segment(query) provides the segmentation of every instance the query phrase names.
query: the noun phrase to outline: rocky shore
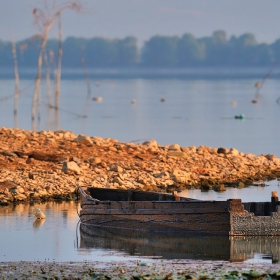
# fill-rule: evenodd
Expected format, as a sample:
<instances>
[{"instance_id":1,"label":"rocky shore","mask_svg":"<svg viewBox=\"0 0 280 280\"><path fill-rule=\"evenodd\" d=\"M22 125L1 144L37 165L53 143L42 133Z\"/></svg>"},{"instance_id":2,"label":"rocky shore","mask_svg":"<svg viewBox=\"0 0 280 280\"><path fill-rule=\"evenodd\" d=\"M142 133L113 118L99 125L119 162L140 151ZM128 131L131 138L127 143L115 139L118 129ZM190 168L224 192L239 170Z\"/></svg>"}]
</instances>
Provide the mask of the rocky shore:
<instances>
[{"instance_id":1,"label":"rocky shore","mask_svg":"<svg viewBox=\"0 0 280 280\"><path fill-rule=\"evenodd\" d=\"M43 201L54 199L72 200L77 198L77 186L84 187L88 186L99 187L129 189L129 188L167 192L191 188L212 189L219 191L224 191L226 186L242 188L254 184L264 184L265 180L273 179L280 176L280 159L273 155L261 155L245 154L233 148L212 148L204 146L196 147L185 147L174 144L163 146L152 140L141 143L122 143L114 139L93 136L77 135L69 131L42 131L38 132L1 127L0 132L0 205L4 205L25 202Z\"/></svg>"},{"instance_id":2,"label":"rocky shore","mask_svg":"<svg viewBox=\"0 0 280 280\"><path fill-rule=\"evenodd\" d=\"M213 279L248 280L254 279L259 280L264 280L279 279L280 272L280 268L279 264L258 263L232 263L224 261L204 261L182 260L154 260L140 261L136 260L134 261L112 262L90 262L78 263L70 262L66 263L46 262L0 262L0 279L93 279L103 280L110 279L131 279L140 280L142 279L149 280L155 279L170 280L188 279L199 280Z\"/></svg>"}]
</instances>

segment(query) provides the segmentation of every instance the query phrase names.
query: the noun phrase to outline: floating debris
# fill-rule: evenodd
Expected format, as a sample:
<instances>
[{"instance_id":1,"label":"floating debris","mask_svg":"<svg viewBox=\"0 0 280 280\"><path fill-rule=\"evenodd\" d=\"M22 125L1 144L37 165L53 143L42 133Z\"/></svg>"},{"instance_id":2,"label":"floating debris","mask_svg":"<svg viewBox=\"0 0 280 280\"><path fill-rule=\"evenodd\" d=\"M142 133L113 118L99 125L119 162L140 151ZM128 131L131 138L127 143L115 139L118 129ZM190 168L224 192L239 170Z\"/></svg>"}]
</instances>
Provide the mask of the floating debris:
<instances>
[{"instance_id":1,"label":"floating debris","mask_svg":"<svg viewBox=\"0 0 280 280\"><path fill-rule=\"evenodd\" d=\"M101 97L93 97L92 100L96 102L102 102L103 98Z\"/></svg>"},{"instance_id":2,"label":"floating debris","mask_svg":"<svg viewBox=\"0 0 280 280\"><path fill-rule=\"evenodd\" d=\"M233 118L238 119L244 119L245 118L244 114L239 114L241 115L237 115Z\"/></svg>"},{"instance_id":3,"label":"floating debris","mask_svg":"<svg viewBox=\"0 0 280 280\"><path fill-rule=\"evenodd\" d=\"M237 104L237 102L236 101L232 101L231 104L232 106L236 106Z\"/></svg>"},{"instance_id":4,"label":"floating debris","mask_svg":"<svg viewBox=\"0 0 280 280\"><path fill-rule=\"evenodd\" d=\"M167 99L163 98L159 101L164 102L166 102L166 100Z\"/></svg>"},{"instance_id":5,"label":"floating debris","mask_svg":"<svg viewBox=\"0 0 280 280\"><path fill-rule=\"evenodd\" d=\"M251 102L254 104L258 103L258 100L257 99L253 99Z\"/></svg>"},{"instance_id":6,"label":"floating debris","mask_svg":"<svg viewBox=\"0 0 280 280\"><path fill-rule=\"evenodd\" d=\"M135 104L136 102L136 100L134 98L131 102L131 104Z\"/></svg>"}]
</instances>

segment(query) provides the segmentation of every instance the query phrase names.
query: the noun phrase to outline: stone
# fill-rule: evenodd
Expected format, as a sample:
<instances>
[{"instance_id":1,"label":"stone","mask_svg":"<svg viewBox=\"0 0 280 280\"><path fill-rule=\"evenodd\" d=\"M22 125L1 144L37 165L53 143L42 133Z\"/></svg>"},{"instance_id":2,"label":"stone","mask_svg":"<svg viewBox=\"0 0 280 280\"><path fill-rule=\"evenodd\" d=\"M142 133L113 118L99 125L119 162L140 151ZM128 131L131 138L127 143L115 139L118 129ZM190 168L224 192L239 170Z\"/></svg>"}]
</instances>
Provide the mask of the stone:
<instances>
[{"instance_id":1,"label":"stone","mask_svg":"<svg viewBox=\"0 0 280 280\"><path fill-rule=\"evenodd\" d=\"M106 162L101 162L100 165L101 167L106 168L107 166Z\"/></svg>"},{"instance_id":2,"label":"stone","mask_svg":"<svg viewBox=\"0 0 280 280\"><path fill-rule=\"evenodd\" d=\"M237 187L239 188L237 189L242 189L246 186L245 185L243 182L239 182Z\"/></svg>"},{"instance_id":3,"label":"stone","mask_svg":"<svg viewBox=\"0 0 280 280\"><path fill-rule=\"evenodd\" d=\"M237 149L233 148L231 148L229 152L229 154L237 156L239 155L239 151Z\"/></svg>"},{"instance_id":4,"label":"stone","mask_svg":"<svg viewBox=\"0 0 280 280\"><path fill-rule=\"evenodd\" d=\"M101 159L97 157L98 158L91 158L89 161L91 165L96 165L101 163Z\"/></svg>"},{"instance_id":5,"label":"stone","mask_svg":"<svg viewBox=\"0 0 280 280\"><path fill-rule=\"evenodd\" d=\"M93 142L89 136L81 135L80 135L72 141L89 146L92 146L93 144Z\"/></svg>"},{"instance_id":6,"label":"stone","mask_svg":"<svg viewBox=\"0 0 280 280\"><path fill-rule=\"evenodd\" d=\"M217 192L221 192L226 191L226 189L224 185L225 184L219 184L221 185L213 186L213 190Z\"/></svg>"},{"instance_id":7,"label":"stone","mask_svg":"<svg viewBox=\"0 0 280 280\"><path fill-rule=\"evenodd\" d=\"M12 193L14 195L21 194L25 192L24 188L23 188L20 186L16 186L14 187L9 189L10 193Z\"/></svg>"},{"instance_id":8,"label":"stone","mask_svg":"<svg viewBox=\"0 0 280 280\"><path fill-rule=\"evenodd\" d=\"M30 179L34 180L36 176L32 173L29 173L28 175L29 179Z\"/></svg>"},{"instance_id":9,"label":"stone","mask_svg":"<svg viewBox=\"0 0 280 280\"><path fill-rule=\"evenodd\" d=\"M219 149L218 147L217 153L220 154L228 154L229 150L228 152L228 149L220 147Z\"/></svg>"},{"instance_id":10,"label":"stone","mask_svg":"<svg viewBox=\"0 0 280 280\"><path fill-rule=\"evenodd\" d=\"M148 147L152 148L152 147L157 149L158 148L158 144L156 140L151 140L143 142L144 147L145 146L149 146Z\"/></svg>"},{"instance_id":11,"label":"stone","mask_svg":"<svg viewBox=\"0 0 280 280\"><path fill-rule=\"evenodd\" d=\"M70 173L80 174L80 169L76 162L72 161L70 162L64 162L62 167L62 171L67 174Z\"/></svg>"},{"instance_id":12,"label":"stone","mask_svg":"<svg viewBox=\"0 0 280 280\"><path fill-rule=\"evenodd\" d=\"M27 158L26 163L29 164L34 164L35 162L34 158Z\"/></svg>"},{"instance_id":13,"label":"stone","mask_svg":"<svg viewBox=\"0 0 280 280\"><path fill-rule=\"evenodd\" d=\"M264 156L269 160L273 160L277 157L274 155L268 154Z\"/></svg>"},{"instance_id":14,"label":"stone","mask_svg":"<svg viewBox=\"0 0 280 280\"><path fill-rule=\"evenodd\" d=\"M41 208L35 207L33 211L34 216L38 219L45 219L46 218L44 213L39 209Z\"/></svg>"},{"instance_id":15,"label":"stone","mask_svg":"<svg viewBox=\"0 0 280 280\"><path fill-rule=\"evenodd\" d=\"M180 145L178 144L171 144L173 145L169 145L168 150L169 151L181 151Z\"/></svg>"},{"instance_id":16,"label":"stone","mask_svg":"<svg viewBox=\"0 0 280 280\"><path fill-rule=\"evenodd\" d=\"M158 148L151 146L153 147L149 147L147 150L148 152L154 154L158 154L159 152Z\"/></svg>"},{"instance_id":17,"label":"stone","mask_svg":"<svg viewBox=\"0 0 280 280\"><path fill-rule=\"evenodd\" d=\"M182 158L187 157L187 154L185 152L175 151L170 151L166 154L170 157L175 157Z\"/></svg>"},{"instance_id":18,"label":"stone","mask_svg":"<svg viewBox=\"0 0 280 280\"><path fill-rule=\"evenodd\" d=\"M104 141L103 138L102 138L98 136L95 136L91 137L91 138L93 142L94 143L99 146L101 146Z\"/></svg>"},{"instance_id":19,"label":"stone","mask_svg":"<svg viewBox=\"0 0 280 280\"><path fill-rule=\"evenodd\" d=\"M116 165L112 167L111 166L110 171L112 171L119 172L119 173L123 172L123 168L117 165Z\"/></svg>"},{"instance_id":20,"label":"stone","mask_svg":"<svg viewBox=\"0 0 280 280\"><path fill-rule=\"evenodd\" d=\"M211 149L208 147L204 146L200 146L199 148L198 146L197 153L201 155L205 155L209 154Z\"/></svg>"}]
</instances>

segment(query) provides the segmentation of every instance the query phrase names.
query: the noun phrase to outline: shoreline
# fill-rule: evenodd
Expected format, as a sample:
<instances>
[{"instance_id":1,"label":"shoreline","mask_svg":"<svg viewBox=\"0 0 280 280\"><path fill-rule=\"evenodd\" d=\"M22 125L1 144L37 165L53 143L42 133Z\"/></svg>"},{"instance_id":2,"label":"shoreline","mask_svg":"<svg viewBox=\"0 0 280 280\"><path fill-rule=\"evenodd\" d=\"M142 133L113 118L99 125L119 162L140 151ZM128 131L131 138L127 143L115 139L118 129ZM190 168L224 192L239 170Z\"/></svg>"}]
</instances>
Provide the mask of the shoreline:
<instances>
[{"instance_id":1,"label":"shoreline","mask_svg":"<svg viewBox=\"0 0 280 280\"><path fill-rule=\"evenodd\" d=\"M154 140L146 141L141 144L119 142L115 139L108 138L104 139L97 136L76 135L70 131L31 131L1 127L0 132L0 205L42 202L52 200L78 200L77 186L84 188L90 186L95 187L125 189L138 189L150 191L167 192L178 191L189 189L213 190L218 192L225 191L225 187L242 188L251 185L265 186L265 182L280 177L280 159L273 155L261 155L245 154L233 148L213 148L204 146L196 147L186 147L175 144L164 146L160 145Z\"/></svg>"},{"instance_id":2,"label":"shoreline","mask_svg":"<svg viewBox=\"0 0 280 280\"><path fill-rule=\"evenodd\" d=\"M278 279L280 272L280 264L256 263L232 263L225 261L207 261L177 260L153 260L141 261L137 260L133 261L103 262L31 262L27 261L13 262L0 262L0 275L5 279L99 279L254 279Z\"/></svg>"}]
</instances>

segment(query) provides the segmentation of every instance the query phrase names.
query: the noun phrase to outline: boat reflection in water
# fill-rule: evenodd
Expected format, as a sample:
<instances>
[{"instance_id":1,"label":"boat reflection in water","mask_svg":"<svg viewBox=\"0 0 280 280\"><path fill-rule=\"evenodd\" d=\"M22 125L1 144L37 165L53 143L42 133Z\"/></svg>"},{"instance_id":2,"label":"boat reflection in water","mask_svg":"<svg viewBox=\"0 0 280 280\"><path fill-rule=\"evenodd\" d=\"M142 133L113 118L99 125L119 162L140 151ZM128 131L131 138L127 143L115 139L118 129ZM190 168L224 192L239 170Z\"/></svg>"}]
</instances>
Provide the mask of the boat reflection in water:
<instances>
[{"instance_id":1,"label":"boat reflection in water","mask_svg":"<svg viewBox=\"0 0 280 280\"><path fill-rule=\"evenodd\" d=\"M120 251L126 254L141 257L172 259L188 259L211 260L223 260L235 262L245 261L256 262L264 262L277 263L280 259L280 237L262 236L233 237L223 236L179 236L172 234L149 233L145 232L124 230L105 228L101 228L80 224L80 249L108 249Z\"/></svg>"}]
</instances>

